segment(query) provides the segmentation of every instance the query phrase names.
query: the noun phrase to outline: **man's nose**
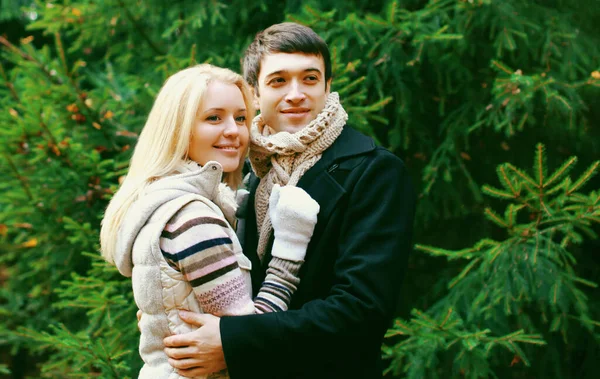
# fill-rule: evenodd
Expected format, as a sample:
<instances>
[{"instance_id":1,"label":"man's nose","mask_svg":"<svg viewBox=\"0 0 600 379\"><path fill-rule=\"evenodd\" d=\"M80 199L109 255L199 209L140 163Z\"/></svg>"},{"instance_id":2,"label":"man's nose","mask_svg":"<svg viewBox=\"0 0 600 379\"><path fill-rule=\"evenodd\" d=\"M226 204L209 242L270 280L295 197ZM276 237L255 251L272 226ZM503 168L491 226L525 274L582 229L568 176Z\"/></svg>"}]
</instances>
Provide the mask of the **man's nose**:
<instances>
[{"instance_id":1,"label":"man's nose","mask_svg":"<svg viewBox=\"0 0 600 379\"><path fill-rule=\"evenodd\" d=\"M289 87L289 90L286 96L286 101L292 103L297 103L303 101L306 97L302 87L300 83L296 80L292 80Z\"/></svg>"}]
</instances>

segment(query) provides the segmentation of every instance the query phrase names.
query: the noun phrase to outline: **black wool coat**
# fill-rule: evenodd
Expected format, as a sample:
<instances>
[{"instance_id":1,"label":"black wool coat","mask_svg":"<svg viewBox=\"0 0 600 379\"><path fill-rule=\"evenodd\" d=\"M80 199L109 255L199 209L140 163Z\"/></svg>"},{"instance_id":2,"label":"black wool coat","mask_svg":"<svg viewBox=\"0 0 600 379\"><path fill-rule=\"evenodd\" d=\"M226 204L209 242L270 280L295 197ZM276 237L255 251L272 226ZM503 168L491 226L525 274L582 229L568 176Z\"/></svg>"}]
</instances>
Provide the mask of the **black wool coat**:
<instances>
[{"instance_id":1,"label":"black wool coat","mask_svg":"<svg viewBox=\"0 0 600 379\"><path fill-rule=\"evenodd\" d=\"M399 298L399 291L410 250L415 204L415 192L403 162L387 150L376 146L373 140L346 126L333 145L324 152L321 159L301 178L298 185L320 204L319 218L300 273L301 283L293 296L289 311L256 315L223 317L220 323L221 335L225 357L231 378L378 378L382 377L381 346L384 333L390 327ZM253 198L259 181L254 175L249 182L250 195L245 217L244 253L252 262L252 282L255 296L264 280L269 254L262 265L256 254L257 238Z\"/></svg>"}]
</instances>

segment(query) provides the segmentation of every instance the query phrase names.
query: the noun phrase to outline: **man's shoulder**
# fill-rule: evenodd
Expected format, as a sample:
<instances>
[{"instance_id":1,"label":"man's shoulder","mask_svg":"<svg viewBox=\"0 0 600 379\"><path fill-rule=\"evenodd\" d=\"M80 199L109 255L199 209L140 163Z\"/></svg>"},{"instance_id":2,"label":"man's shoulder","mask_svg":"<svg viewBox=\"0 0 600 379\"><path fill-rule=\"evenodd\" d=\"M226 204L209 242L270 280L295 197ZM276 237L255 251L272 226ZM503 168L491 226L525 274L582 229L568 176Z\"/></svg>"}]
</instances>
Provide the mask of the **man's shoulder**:
<instances>
[{"instance_id":1,"label":"man's shoulder","mask_svg":"<svg viewBox=\"0 0 600 379\"><path fill-rule=\"evenodd\" d=\"M350 125L346 125L343 129L340 135L336 140L335 145L341 145L341 148L346 149L353 149L368 150L370 151L376 148L377 146L373 138L359 131Z\"/></svg>"},{"instance_id":2,"label":"man's shoulder","mask_svg":"<svg viewBox=\"0 0 600 379\"><path fill-rule=\"evenodd\" d=\"M347 125L336 141L332 148L335 149L334 154L341 160L347 160L347 159L364 161L383 160L394 165L404 166L404 162L400 158L390 151L382 146L378 146L373 138Z\"/></svg>"}]
</instances>

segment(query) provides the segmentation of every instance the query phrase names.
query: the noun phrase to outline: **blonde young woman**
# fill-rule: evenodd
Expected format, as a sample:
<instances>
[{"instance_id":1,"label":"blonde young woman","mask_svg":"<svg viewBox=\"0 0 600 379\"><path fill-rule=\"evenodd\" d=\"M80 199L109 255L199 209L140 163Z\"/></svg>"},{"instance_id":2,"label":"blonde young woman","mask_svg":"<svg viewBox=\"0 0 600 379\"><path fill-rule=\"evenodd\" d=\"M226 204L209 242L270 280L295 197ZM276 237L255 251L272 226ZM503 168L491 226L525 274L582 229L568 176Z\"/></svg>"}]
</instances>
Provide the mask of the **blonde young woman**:
<instances>
[{"instance_id":1,"label":"blonde young woman","mask_svg":"<svg viewBox=\"0 0 600 379\"><path fill-rule=\"evenodd\" d=\"M179 310L209 313L219 316L269 312L286 310L299 281L297 276L317 219L318 204L301 189L294 187L277 187L270 199L270 215L275 231L275 239L266 279L253 302L250 275L251 263L243 254L234 230L236 205L234 191L241 182L241 168L248 145L250 120L254 114L250 90L240 75L226 69L204 64L180 71L167 80L158 95L134 151L127 176L107 208L102 224L101 245L103 257L118 268L123 275L131 277L135 301L142 314L139 326L141 333L139 350L144 363L139 378L165 379L183 378L170 364L164 350L163 337L189 332L195 329L180 318ZM190 358L190 366L182 370L188 376L193 373L195 363ZM181 349L181 357L192 356L193 352ZM228 377L223 370L210 378Z\"/></svg>"}]
</instances>

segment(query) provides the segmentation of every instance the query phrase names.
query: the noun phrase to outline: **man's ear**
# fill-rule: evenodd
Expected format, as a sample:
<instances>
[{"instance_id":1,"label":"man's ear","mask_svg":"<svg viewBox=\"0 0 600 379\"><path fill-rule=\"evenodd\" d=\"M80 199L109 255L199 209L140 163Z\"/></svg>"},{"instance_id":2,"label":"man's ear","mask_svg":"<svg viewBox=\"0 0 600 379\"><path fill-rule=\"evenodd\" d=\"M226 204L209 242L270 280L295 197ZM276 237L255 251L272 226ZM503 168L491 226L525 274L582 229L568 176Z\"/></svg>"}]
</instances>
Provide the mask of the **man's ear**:
<instances>
[{"instance_id":1,"label":"man's ear","mask_svg":"<svg viewBox=\"0 0 600 379\"><path fill-rule=\"evenodd\" d=\"M253 104L256 110L258 110L260 109L259 102L259 96L258 89L255 87L250 87L252 88L253 100Z\"/></svg>"},{"instance_id":2,"label":"man's ear","mask_svg":"<svg viewBox=\"0 0 600 379\"><path fill-rule=\"evenodd\" d=\"M331 79L331 77L327 80L326 87L326 93L328 96L331 90L332 77Z\"/></svg>"}]
</instances>

